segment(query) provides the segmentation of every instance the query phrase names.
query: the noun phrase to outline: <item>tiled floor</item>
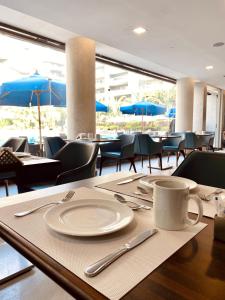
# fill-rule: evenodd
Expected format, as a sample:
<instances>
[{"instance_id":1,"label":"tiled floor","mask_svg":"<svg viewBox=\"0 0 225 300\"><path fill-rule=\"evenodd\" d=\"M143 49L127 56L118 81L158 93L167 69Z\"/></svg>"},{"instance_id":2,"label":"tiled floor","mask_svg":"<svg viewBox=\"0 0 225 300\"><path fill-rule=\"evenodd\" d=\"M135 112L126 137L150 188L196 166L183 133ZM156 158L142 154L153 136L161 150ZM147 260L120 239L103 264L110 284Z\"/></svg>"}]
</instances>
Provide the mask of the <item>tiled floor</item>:
<instances>
[{"instance_id":1,"label":"tiled floor","mask_svg":"<svg viewBox=\"0 0 225 300\"><path fill-rule=\"evenodd\" d=\"M172 169L165 170L161 171L161 170L152 169L152 175L171 175L174 171L176 168L176 159L174 155L171 155L170 158L169 163L167 163L167 157L163 157L163 166L164 168L169 165L173 167ZM137 172L142 172L148 174L150 174L148 166L148 161L147 158L144 162L144 166L142 170L141 162L140 160L135 162ZM108 166L103 166L102 175L108 174L116 172L116 164ZM129 163L124 162L122 165L121 171L128 171L130 166ZM158 167L158 159L154 158L152 159L151 160L151 166L154 167ZM184 160L182 159L184 158L180 157L179 162L180 163Z\"/></svg>"}]
</instances>

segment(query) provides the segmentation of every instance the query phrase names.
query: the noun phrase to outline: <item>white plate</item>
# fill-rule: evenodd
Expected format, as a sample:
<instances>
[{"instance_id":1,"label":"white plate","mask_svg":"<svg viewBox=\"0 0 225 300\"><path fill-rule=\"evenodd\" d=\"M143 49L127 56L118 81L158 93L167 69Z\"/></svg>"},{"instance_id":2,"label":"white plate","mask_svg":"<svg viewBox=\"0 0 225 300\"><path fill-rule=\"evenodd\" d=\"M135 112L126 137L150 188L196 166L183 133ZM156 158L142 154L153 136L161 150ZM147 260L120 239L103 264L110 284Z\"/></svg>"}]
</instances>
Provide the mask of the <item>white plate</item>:
<instances>
[{"instance_id":1,"label":"white plate","mask_svg":"<svg viewBox=\"0 0 225 300\"><path fill-rule=\"evenodd\" d=\"M186 178L175 176L149 176L142 178L139 180L140 184L146 187L154 188L153 187L152 183L158 180L172 180L179 181L184 183L188 186L190 190L192 190L196 188L198 184L194 181Z\"/></svg>"},{"instance_id":2,"label":"white plate","mask_svg":"<svg viewBox=\"0 0 225 300\"><path fill-rule=\"evenodd\" d=\"M14 155L19 158L25 157L29 157L32 155L30 153L24 152L13 152Z\"/></svg>"},{"instance_id":3,"label":"white plate","mask_svg":"<svg viewBox=\"0 0 225 300\"><path fill-rule=\"evenodd\" d=\"M83 199L81 200L76 200L61 204L54 207L48 210L44 215L44 219L49 227L59 233L75 236L98 236L108 234L119 230L123 228L129 224L133 219L134 215L132 210L127 206L120 203L116 201L109 200L93 199Z\"/></svg>"}]
</instances>

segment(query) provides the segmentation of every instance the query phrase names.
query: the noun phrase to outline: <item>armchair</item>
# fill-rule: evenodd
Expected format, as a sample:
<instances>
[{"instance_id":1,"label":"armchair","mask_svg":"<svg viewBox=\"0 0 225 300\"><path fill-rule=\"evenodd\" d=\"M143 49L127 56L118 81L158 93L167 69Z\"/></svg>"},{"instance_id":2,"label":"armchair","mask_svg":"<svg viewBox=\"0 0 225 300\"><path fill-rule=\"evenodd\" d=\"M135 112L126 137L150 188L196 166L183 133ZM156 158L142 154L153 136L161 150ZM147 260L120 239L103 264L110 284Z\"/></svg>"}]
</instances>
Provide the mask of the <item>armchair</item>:
<instances>
[{"instance_id":1,"label":"armchair","mask_svg":"<svg viewBox=\"0 0 225 300\"><path fill-rule=\"evenodd\" d=\"M7 140L2 146L3 147L11 147L13 150L13 152L25 152L26 148L27 150L28 145L27 138L11 138Z\"/></svg>"},{"instance_id":2,"label":"armchair","mask_svg":"<svg viewBox=\"0 0 225 300\"><path fill-rule=\"evenodd\" d=\"M171 152L174 153L176 153L176 166L178 166L178 161L181 153L185 159L185 150L184 152L185 144L185 140L183 134L184 133L180 133L176 132L178 133L174 133L171 135L175 137L173 137L168 139L165 139L163 142L163 152L169 153L168 154L168 162L169 160L169 156Z\"/></svg>"},{"instance_id":3,"label":"armchair","mask_svg":"<svg viewBox=\"0 0 225 300\"><path fill-rule=\"evenodd\" d=\"M44 137L44 144L45 156L48 158L53 158L54 156L66 143L61 137L56 136L54 137Z\"/></svg>"},{"instance_id":4,"label":"armchair","mask_svg":"<svg viewBox=\"0 0 225 300\"><path fill-rule=\"evenodd\" d=\"M202 150L202 143L201 136L196 135L194 132L185 132L185 149L190 150L196 150L194 149Z\"/></svg>"},{"instance_id":5,"label":"armchair","mask_svg":"<svg viewBox=\"0 0 225 300\"><path fill-rule=\"evenodd\" d=\"M135 153L136 155L140 155L142 160L142 168L143 166L143 159L146 155L148 157L149 161L149 168L151 174L151 157L155 155L159 158L160 168L161 170L162 168L162 150L163 144L160 142L156 142L147 134L139 134L135 136Z\"/></svg>"},{"instance_id":6,"label":"armchair","mask_svg":"<svg viewBox=\"0 0 225 300\"><path fill-rule=\"evenodd\" d=\"M213 148L214 140L214 134L213 132L209 133L211 132L205 132L205 135L202 135L201 138L201 146L206 148L206 150L212 150L214 153L214 146Z\"/></svg>"},{"instance_id":7,"label":"armchair","mask_svg":"<svg viewBox=\"0 0 225 300\"><path fill-rule=\"evenodd\" d=\"M220 188L225 188L225 180L224 182L225 174L225 153L209 152L204 152L194 151L189 154L172 175L177 176L183 177L194 180L199 184L217 187Z\"/></svg>"},{"instance_id":8,"label":"armchair","mask_svg":"<svg viewBox=\"0 0 225 300\"><path fill-rule=\"evenodd\" d=\"M118 136L118 137L120 141L118 142L109 143L103 144L100 147L101 153L100 166L100 170L99 175L103 174L102 173L103 163L107 160L116 160L117 164L116 172L117 170L121 171L121 162L124 160L128 160L130 163L130 170L132 166L133 168L136 173L136 169L134 161L135 161L134 146L134 140L135 136L133 135L121 134L123 135Z\"/></svg>"},{"instance_id":9,"label":"armchair","mask_svg":"<svg viewBox=\"0 0 225 300\"><path fill-rule=\"evenodd\" d=\"M56 181L46 182L39 182L28 187L29 190L36 190L46 188L51 186L63 184L88 178L96 176L96 161L98 153L99 148L98 144L93 143L71 142L61 148L53 158L61 162L61 169L60 174L55 174Z\"/></svg>"}]
</instances>

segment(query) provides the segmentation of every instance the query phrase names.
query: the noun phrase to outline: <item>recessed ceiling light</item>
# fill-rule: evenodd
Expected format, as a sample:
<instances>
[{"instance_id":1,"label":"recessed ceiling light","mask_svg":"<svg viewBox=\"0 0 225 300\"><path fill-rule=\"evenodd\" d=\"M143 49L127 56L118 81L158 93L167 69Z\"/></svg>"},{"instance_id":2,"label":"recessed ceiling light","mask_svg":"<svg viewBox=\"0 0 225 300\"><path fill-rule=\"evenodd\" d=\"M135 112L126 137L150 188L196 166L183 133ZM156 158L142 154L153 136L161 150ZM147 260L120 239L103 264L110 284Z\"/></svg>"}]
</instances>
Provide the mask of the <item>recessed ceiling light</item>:
<instances>
[{"instance_id":1,"label":"recessed ceiling light","mask_svg":"<svg viewBox=\"0 0 225 300\"><path fill-rule=\"evenodd\" d=\"M224 42L217 42L213 44L213 47L219 47L224 46Z\"/></svg>"},{"instance_id":2,"label":"recessed ceiling light","mask_svg":"<svg viewBox=\"0 0 225 300\"><path fill-rule=\"evenodd\" d=\"M209 70L213 69L213 66L211 65L207 66L204 68L207 70Z\"/></svg>"},{"instance_id":3,"label":"recessed ceiling light","mask_svg":"<svg viewBox=\"0 0 225 300\"><path fill-rule=\"evenodd\" d=\"M146 32L146 29L142 27L138 27L134 29L133 28L133 32L137 34L142 34Z\"/></svg>"}]
</instances>

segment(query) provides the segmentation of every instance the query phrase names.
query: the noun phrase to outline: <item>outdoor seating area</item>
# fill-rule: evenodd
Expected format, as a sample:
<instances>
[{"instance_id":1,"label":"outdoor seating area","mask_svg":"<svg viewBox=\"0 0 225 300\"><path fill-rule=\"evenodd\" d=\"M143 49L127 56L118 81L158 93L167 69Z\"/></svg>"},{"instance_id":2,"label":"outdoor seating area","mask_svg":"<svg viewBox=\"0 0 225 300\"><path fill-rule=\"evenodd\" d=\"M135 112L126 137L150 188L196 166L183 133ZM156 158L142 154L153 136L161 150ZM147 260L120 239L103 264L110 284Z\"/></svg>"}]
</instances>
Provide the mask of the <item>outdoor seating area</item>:
<instances>
[{"instance_id":1,"label":"outdoor seating area","mask_svg":"<svg viewBox=\"0 0 225 300\"><path fill-rule=\"evenodd\" d=\"M119 1L58 0L20 1L6 0L0 6L0 262L0 300L221 300L225 299L225 77L225 43L222 29L225 25L224 11L225 7L221 0L215 1Z\"/></svg>"}]
</instances>

